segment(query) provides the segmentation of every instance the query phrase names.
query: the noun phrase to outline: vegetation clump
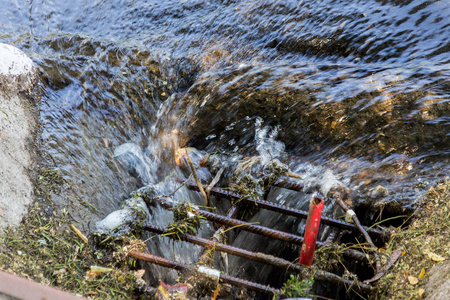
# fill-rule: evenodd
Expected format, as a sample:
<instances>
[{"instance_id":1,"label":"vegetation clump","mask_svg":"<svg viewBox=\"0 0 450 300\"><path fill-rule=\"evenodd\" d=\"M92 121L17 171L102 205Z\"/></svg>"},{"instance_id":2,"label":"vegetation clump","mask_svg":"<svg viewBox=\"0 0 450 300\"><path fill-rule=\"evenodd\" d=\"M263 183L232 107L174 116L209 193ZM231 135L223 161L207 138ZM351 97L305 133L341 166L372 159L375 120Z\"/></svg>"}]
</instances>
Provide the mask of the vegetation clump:
<instances>
[{"instance_id":1,"label":"vegetation clump","mask_svg":"<svg viewBox=\"0 0 450 300\"><path fill-rule=\"evenodd\" d=\"M386 246L384 259L386 259L398 248L404 250L399 260L378 283L378 293L372 298L377 299L418 299L430 296L435 292L434 288L430 288L427 283L431 277L435 275L434 272L442 272L440 282L436 285L443 287L449 276L448 269L450 254L450 178L429 189L428 193L417 211L411 223L407 227L400 226L393 235L391 240Z\"/></svg>"},{"instance_id":2,"label":"vegetation clump","mask_svg":"<svg viewBox=\"0 0 450 300\"><path fill-rule=\"evenodd\" d=\"M77 295L98 299L130 299L138 295L134 292L142 283L140 277L144 274L132 270L133 262L126 257L126 250L144 245L133 237L123 238L117 240L111 239L105 242L105 236L101 239L97 238L95 243L86 244L75 232L70 229L70 221L67 214L46 216L43 205L36 202L21 224L17 229L7 228L1 237L0 258L0 269L47 285L54 286ZM103 246L99 242L103 242Z\"/></svg>"},{"instance_id":3,"label":"vegetation clump","mask_svg":"<svg viewBox=\"0 0 450 300\"><path fill-rule=\"evenodd\" d=\"M231 188L237 192L245 194L255 198L262 199L279 177L291 174L287 166L283 164L272 161L264 165L259 164L261 159L253 157L242 161L236 169L233 179L234 183L231 184Z\"/></svg>"},{"instance_id":4,"label":"vegetation clump","mask_svg":"<svg viewBox=\"0 0 450 300\"><path fill-rule=\"evenodd\" d=\"M179 235L187 234L191 234L193 235L197 234L201 224L201 219L205 219L199 215L197 211L193 208L190 202L183 202L173 207L173 223L169 224L167 228L168 233L164 235L170 235L174 234L180 239Z\"/></svg>"},{"instance_id":5,"label":"vegetation clump","mask_svg":"<svg viewBox=\"0 0 450 300\"><path fill-rule=\"evenodd\" d=\"M295 276L291 274L289 279L284 283L282 288L281 289L281 294L289 298L306 297L313 297L310 293L312 287L314 283L314 279L312 277L304 279L303 279L299 276Z\"/></svg>"}]
</instances>

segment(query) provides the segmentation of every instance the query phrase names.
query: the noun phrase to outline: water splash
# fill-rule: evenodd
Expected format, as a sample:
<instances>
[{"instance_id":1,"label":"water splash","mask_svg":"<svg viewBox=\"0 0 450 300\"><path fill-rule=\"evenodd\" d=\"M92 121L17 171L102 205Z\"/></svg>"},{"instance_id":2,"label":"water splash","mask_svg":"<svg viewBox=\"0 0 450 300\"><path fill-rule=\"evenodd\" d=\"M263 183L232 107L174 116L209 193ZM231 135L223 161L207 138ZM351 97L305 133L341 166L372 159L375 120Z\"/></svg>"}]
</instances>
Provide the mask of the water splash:
<instances>
[{"instance_id":1,"label":"water splash","mask_svg":"<svg viewBox=\"0 0 450 300\"><path fill-rule=\"evenodd\" d=\"M285 158L285 147L284 143L276 140L278 135L279 127L276 127L272 129L268 126L262 127L263 121L261 118L258 118L255 123L256 123L255 136L256 149L259 154L261 161L262 165L266 165L272 163L282 164L280 160L281 159Z\"/></svg>"}]
</instances>

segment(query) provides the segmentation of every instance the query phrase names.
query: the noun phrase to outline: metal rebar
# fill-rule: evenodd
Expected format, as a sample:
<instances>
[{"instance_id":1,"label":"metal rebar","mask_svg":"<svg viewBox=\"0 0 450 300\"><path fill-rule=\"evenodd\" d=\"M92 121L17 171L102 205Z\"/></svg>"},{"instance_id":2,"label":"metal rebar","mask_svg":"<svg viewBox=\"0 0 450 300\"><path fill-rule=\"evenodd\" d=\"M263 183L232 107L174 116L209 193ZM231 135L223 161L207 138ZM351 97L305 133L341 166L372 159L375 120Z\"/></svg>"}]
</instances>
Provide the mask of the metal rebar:
<instances>
[{"instance_id":1,"label":"metal rebar","mask_svg":"<svg viewBox=\"0 0 450 300\"><path fill-rule=\"evenodd\" d=\"M332 230L329 234L327 238L324 243L324 246L328 246L336 242L338 236L340 231L336 230Z\"/></svg>"},{"instance_id":2,"label":"metal rebar","mask_svg":"<svg viewBox=\"0 0 450 300\"><path fill-rule=\"evenodd\" d=\"M300 184L292 182L293 181L283 180L279 180L281 179L277 180L273 184L274 186L281 187L287 189L293 190L294 191L301 192L304 190L304 186Z\"/></svg>"},{"instance_id":3,"label":"metal rebar","mask_svg":"<svg viewBox=\"0 0 450 300\"><path fill-rule=\"evenodd\" d=\"M230 284L242 287L248 289L256 291L261 293L274 294L272 295L280 294L280 290L271 287L245 280L230 276L231 275L224 274L220 274L220 280L221 282Z\"/></svg>"},{"instance_id":4,"label":"metal rebar","mask_svg":"<svg viewBox=\"0 0 450 300\"><path fill-rule=\"evenodd\" d=\"M178 270L195 271L197 270L193 267L179 262L172 261L165 258L149 254L136 251L133 250L128 253L128 256L133 258L142 260L157 264L165 267L174 269ZM263 293L274 294L280 293L280 290L267 286L238 278L223 274L220 274L219 280L224 283L227 283L238 286L248 289Z\"/></svg>"},{"instance_id":5,"label":"metal rebar","mask_svg":"<svg viewBox=\"0 0 450 300\"><path fill-rule=\"evenodd\" d=\"M305 219L307 218L308 212L292 208L282 205L277 204L267 201L263 200L255 199L251 197L245 197L245 196L235 192L215 187L210 189L210 194L215 196L233 199L255 204L259 207L273 211ZM343 229L352 231L359 232L359 229L353 224L323 216L321 217L321 223ZM372 234L382 237L384 233L378 229L370 228L363 226L365 230ZM186 187L191 190L199 191L199 190L196 184L192 182L186 182ZM286 184L288 184L284 181L280 181ZM285 187L281 185L277 186Z\"/></svg>"},{"instance_id":6,"label":"metal rebar","mask_svg":"<svg viewBox=\"0 0 450 300\"><path fill-rule=\"evenodd\" d=\"M224 225L238 228L242 230L250 232L286 242L289 242L301 246L303 241L303 237L296 235L272 229L263 226L250 224L246 222L239 220L230 218L199 209L196 209L196 212L201 216L210 221L218 223ZM343 254L348 257L356 260L365 262L368 261L367 257L364 253L354 250L348 249L343 251ZM167 209L172 209L173 205L162 199L156 198L147 199L148 204L154 205L157 202L163 207ZM317 247L323 247L325 243L317 241L316 244ZM338 246L331 245L332 248L336 248Z\"/></svg>"},{"instance_id":7,"label":"metal rebar","mask_svg":"<svg viewBox=\"0 0 450 300\"><path fill-rule=\"evenodd\" d=\"M238 211L238 206L236 205L232 205L229 210L227 214L227 217L231 218L235 218Z\"/></svg>"},{"instance_id":8,"label":"metal rebar","mask_svg":"<svg viewBox=\"0 0 450 300\"><path fill-rule=\"evenodd\" d=\"M258 252L254 252L221 243L219 243L192 235L186 234L180 234L176 237L170 236L174 238L179 238L187 242L199 245L206 248L210 248L214 247L216 251L225 252L237 256L275 266L276 267L291 271L296 273L300 273L306 269L308 269L298 264L294 264L284 259L271 255ZM364 292L371 292L373 288L370 285L358 283L355 285L355 282L347 280L332 273L323 271L314 276L317 280L320 280L333 283L338 285L347 287L351 285L355 286L360 290ZM154 224L144 223L143 228L158 234L165 234L169 232L162 227Z\"/></svg>"},{"instance_id":9,"label":"metal rebar","mask_svg":"<svg viewBox=\"0 0 450 300\"><path fill-rule=\"evenodd\" d=\"M348 289L352 289L356 291L361 291L370 294L375 292L375 288L374 287L364 283L358 281L354 281L346 279L343 278L335 274L321 270L317 270L314 276L315 280L325 281L336 284L337 285L346 287Z\"/></svg>"},{"instance_id":10,"label":"metal rebar","mask_svg":"<svg viewBox=\"0 0 450 300\"><path fill-rule=\"evenodd\" d=\"M303 237L296 235L272 229L262 226L258 225L254 225L247 222L235 219L230 218L206 211L198 209L195 211L201 216L210 221L218 223L224 225L232 227L236 227L242 230L251 232L257 234L287 242L293 243L294 244L301 245L303 241ZM173 205L161 199L155 199L161 206L167 209L172 209Z\"/></svg>"},{"instance_id":11,"label":"metal rebar","mask_svg":"<svg viewBox=\"0 0 450 300\"><path fill-rule=\"evenodd\" d=\"M213 241L203 238L192 235L186 234L180 234L174 238L179 238L185 241L195 244L210 248L214 247L216 251L226 252L230 254L261 262L279 267L285 269L291 269L298 272L302 271L304 269L299 265L293 264L290 262L280 258L270 255L262 253L257 253L236 247L221 243ZM145 223L141 226L146 230L159 234L165 234L169 232L162 227L157 225Z\"/></svg>"}]
</instances>

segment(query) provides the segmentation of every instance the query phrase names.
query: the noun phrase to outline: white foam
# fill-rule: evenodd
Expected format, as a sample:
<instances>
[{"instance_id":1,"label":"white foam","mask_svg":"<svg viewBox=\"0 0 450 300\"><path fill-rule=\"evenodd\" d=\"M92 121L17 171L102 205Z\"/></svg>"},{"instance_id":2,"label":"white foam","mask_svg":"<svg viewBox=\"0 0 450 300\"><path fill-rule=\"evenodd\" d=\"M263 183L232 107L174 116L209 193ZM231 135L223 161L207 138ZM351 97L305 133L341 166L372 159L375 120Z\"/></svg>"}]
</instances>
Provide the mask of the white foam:
<instances>
[{"instance_id":1,"label":"white foam","mask_svg":"<svg viewBox=\"0 0 450 300\"><path fill-rule=\"evenodd\" d=\"M334 188L338 187L343 185L339 180L333 173L331 170L327 169L323 174L322 178L320 180L320 190L322 194L326 196L331 189Z\"/></svg>"},{"instance_id":2,"label":"white foam","mask_svg":"<svg viewBox=\"0 0 450 300\"><path fill-rule=\"evenodd\" d=\"M285 150L285 145L281 142L276 140L278 133L279 128L277 127L271 130L268 126L261 128L262 123L262 119L258 118L256 121L256 129L255 133L256 149L260 155L261 161L263 165L274 162L281 164L278 160L282 155Z\"/></svg>"}]
</instances>

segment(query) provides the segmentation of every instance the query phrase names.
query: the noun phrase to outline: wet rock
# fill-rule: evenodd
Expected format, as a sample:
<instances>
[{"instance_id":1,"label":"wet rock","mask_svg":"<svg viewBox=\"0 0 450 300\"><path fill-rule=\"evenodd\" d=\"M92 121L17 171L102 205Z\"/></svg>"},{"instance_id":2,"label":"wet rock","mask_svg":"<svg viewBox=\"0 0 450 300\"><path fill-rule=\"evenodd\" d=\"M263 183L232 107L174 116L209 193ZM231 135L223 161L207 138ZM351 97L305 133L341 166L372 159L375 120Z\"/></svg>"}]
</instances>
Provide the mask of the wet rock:
<instances>
[{"instance_id":1,"label":"wet rock","mask_svg":"<svg viewBox=\"0 0 450 300\"><path fill-rule=\"evenodd\" d=\"M37 83L37 73L32 61L20 50L12 46L6 44L0 43L0 91L3 97L14 96L18 94L22 94L25 96L32 96L33 90Z\"/></svg>"},{"instance_id":2,"label":"wet rock","mask_svg":"<svg viewBox=\"0 0 450 300\"><path fill-rule=\"evenodd\" d=\"M20 50L12 46L0 43L0 230L9 225L18 225L27 211L27 206L33 201L33 184L32 179L35 169L34 160L36 156L36 151L34 145L37 129L37 122L38 112L36 105L39 98L36 89L38 77L32 61Z\"/></svg>"},{"instance_id":3,"label":"wet rock","mask_svg":"<svg viewBox=\"0 0 450 300\"><path fill-rule=\"evenodd\" d=\"M96 226L97 232L110 234L112 233L118 235L123 234L130 230L129 225L133 222L137 222L137 220L145 220L148 215L149 215L149 211L144 201L141 197L135 197L130 199L129 199L123 204L123 208L115 211L111 213L101 221L96 222Z\"/></svg>"}]
</instances>

